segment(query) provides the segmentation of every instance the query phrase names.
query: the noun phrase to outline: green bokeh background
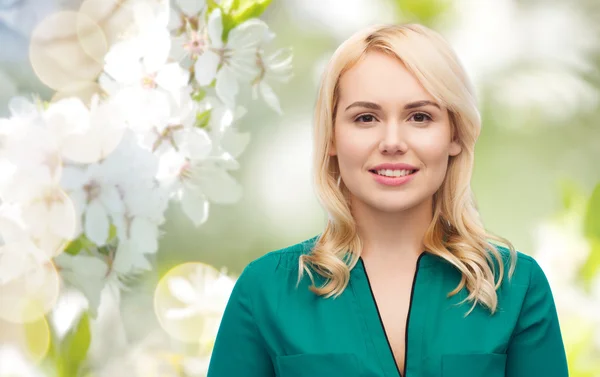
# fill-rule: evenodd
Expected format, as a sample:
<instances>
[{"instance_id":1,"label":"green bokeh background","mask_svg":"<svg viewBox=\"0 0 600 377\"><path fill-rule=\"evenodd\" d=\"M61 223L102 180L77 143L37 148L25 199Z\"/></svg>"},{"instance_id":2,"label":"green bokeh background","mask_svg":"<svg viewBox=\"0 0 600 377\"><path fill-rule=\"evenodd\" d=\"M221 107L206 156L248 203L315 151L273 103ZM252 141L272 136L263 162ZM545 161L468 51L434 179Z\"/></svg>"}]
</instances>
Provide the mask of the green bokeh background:
<instances>
[{"instance_id":1,"label":"green bokeh background","mask_svg":"<svg viewBox=\"0 0 600 377\"><path fill-rule=\"evenodd\" d=\"M494 6L502 0L274 0L262 17L277 35L274 44L278 47L292 47L294 55L294 77L291 82L274 86L285 113L280 117L260 101L252 101L249 90L243 91L239 102L251 110L239 123L240 130L251 132L252 141L240 158L241 169L233 173L245 189L242 201L231 205L212 206L208 221L199 228L194 227L176 204L169 208L159 251L154 260L156 269L145 276L124 293L121 310L129 340L141 339L152 328L159 328L153 313L152 300L156 281L168 271L183 262L202 261L236 276L252 260L268 252L302 241L319 233L325 225L326 217L312 192L310 156L312 119L318 79L324 63L342 41L358 28L374 22L421 22L445 35L467 26L461 25L463 13ZM594 89L587 94L591 97L600 95L600 5L597 0L569 0L567 7L589 24L584 36L593 42L582 55L589 64L588 70L521 52L514 60L480 77L477 87L483 124L482 133L476 148L476 159L472 185L484 223L491 232L507 238L523 253L535 255L537 245L535 234L538 225L563 213L570 197L563 187L576 187L586 199L600 182L600 108L578 107L566 117L555 116L553 110L562 108L561 97L550 105L533 106L527 103L512 107L498 100L499 84L526 72L552 66L558 74L569 74ZM591 340L568 345L573 376L600 377L600 351L591 349ZM497 33L507 33L530 14L541 13L555 6L565 6L566 0L504 0L512 5L514 19L498 27ZM20 61L0 60L0 68L16 80L20 93L36 92L49 99L51 94ZM506 52L491 39L482 46L468 46L474 49L485 48L488 61L502 60ZM591 229L596 238L590 264L596 272L600 267L600 229ZM600 228L600 200L588 210L589 225ZM550 17L541 27L542 35L559 27ZM539 35L521 35L535 43L554 43L537 39ZM491 11L482 22L495 22L495 13ZM574 366L579 357L585 358L587 367ZM565 85L563 94L569 95L575 88ZM565 327L565 337L572 338L569 327ZM507 43L517 45L520 38L513 38ZM471 27L470 32L476 34L481 31Z\"/></svg>"},{"instance_id":2,"label":"green bokeh background","mask_svg":"<svg viewBox=\"0 0 600 377\"><path fill-rule=\"evenodd\" d=\"M245 188L244 198L233 206L212 206L208 222L198 229L185 219L177 206L170 208L159 255L160 272L189 259L201 260L219 267L225 266L233 273L238 273L251 260L267 252L310 237L321 231L325 222L325 216L315 199L300 211L289 212L296 200L293 190L289 194L289 208L282 204L280 210L285 216L266 211L262 205L259 181L265 168L264 161L287 159L286 152L296 150L298 143L307 144L293 136L310 137L319 68L341 41L340 37L327 33L327 27L315 21L315 25L307 24L306 18L300 18L288 2L275 0L263 17L277 35L276 44L281 47L290 46L294 49L294 78L290 83L276 87L286 114L280 117L258 102L241 121L240 128L252 132L252 142L241 158L242 168L235 174ZM472 184L485 225L490 231L508 238L522 252L532 254L534 246L532 234L536 225L561 209L560 181L573 179L589 193L600 180L600 137L600 110L577 113L561 124L551 123L536 108L512 110L493 102L493 77L479 95L483 127L476 149L476 160ZM395 22L421 22L442 32L452 29L453 2L448 0L396 1L386 3L396 11ZM573 5L591 17L594 13L594 1L576 0ZM526 66L530 62L525 60L497 74L504 77ZM600 66L599 48L589 59ZM332 23L344 14L341 8L339 14L330 14ZM527 7L536 2L520 1L516 6ZM600 80L595 77L587 79L600 88ZM306 156L299 156L308 160L310 151L306 149ZM273 136L284 134L283 141ZM291 184L282 180L281 185L287 187ZM298 185L311 185L303 180Z\"/></svg>"}]
</instances>

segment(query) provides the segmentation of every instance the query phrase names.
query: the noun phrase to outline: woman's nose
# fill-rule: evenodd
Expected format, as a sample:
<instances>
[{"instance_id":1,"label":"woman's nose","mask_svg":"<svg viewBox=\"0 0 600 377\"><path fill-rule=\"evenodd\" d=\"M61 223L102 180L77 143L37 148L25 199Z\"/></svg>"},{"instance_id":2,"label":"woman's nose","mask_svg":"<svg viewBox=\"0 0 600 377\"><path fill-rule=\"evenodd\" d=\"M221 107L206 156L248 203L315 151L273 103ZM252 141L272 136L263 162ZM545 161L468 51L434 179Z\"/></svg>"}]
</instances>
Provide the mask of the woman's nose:
<instances>
[{"instance_id":1,"label":"woman's nose","mask_svg":"<svg viewBox=\"0 0 600 377\"><path fill-rule=\"evenodd\" d=\"M408 146L400 128L397 124L390 125L386 125L384 133L382 135L381 140L379 145L379 149L382 154L387 154L406 153Z\"/></svg>"}]
</instances>

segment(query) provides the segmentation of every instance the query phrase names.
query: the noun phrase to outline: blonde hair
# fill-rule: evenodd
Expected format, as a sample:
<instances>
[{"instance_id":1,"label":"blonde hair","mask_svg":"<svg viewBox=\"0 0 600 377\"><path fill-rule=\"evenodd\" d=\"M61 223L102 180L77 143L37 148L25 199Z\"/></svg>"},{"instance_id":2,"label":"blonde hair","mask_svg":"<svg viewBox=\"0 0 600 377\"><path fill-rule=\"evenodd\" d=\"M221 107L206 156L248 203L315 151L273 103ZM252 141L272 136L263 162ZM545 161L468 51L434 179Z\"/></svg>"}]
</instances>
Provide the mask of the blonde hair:
<instances>
[{"instance_id":1,"label":"blonde hair","mask_svg":"<svg viewBox=\"0 0 600 377\"><path fill-rule=\"evenodd\" d=\"M340 295L348 284L351 270L359 260L362 245L343 185L337 186L340 174L336 156L330 158L329 153L339 96L339 78L371 51L381 51L399 59L433 97L448 109L453 135L463 148L460 154L450 158L445 179L433 198L433 219L424 236L423 243L429 252L446 260L462 273L460 284L447 296L455 295L466 286L469 294L464 301L472 302L472 310L479 302L494 313L498 305L497 291L503 280L505 265L501 254L489 240L494 240L507 245L510 251L511 263L508 276L513 274L516 262L516 251L509 241L486 231L481 222L470 184L474 160L474 147L481 130L481 122L472 85L450 45L437 33L419 24L400 25L377 25L354 34L336 50L323 74L316 104L314 126L314 159L313 164L316 194L329 216L325 229L318 237L311 252L300 257L298 283L306 271L312 283L310 290L318 295L328 297ZM327 279L322 286L316 287L312 271ZM498 271L494 268L494 258L497 263Z\"/></svg>"}]
</instances>

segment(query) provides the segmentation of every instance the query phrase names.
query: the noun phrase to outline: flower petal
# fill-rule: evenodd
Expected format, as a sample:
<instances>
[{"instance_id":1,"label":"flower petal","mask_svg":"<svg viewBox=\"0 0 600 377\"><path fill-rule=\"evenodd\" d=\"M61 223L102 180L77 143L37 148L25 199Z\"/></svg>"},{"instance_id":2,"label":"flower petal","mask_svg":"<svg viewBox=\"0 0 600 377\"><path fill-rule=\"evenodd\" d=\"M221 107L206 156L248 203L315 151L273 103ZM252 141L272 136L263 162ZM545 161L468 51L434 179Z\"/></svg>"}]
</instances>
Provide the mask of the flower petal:
<instances>
[{"instance_id":1,"label":"flower petal","mask_svg":"<svg viewBox=\"0 0 600 377\"><path fill-rule=\"evenodd\" d=\"M81 189L87 181L87 176L85 171L79 168L72 166L65 166L62 171L60 183L63 188L67 191Z\"/></svg>"},{"instance_id":2,"label":"flower petal","mask_svg":"<svg viewBox=\"0 0 600 377\"><path fill-rule=\"evenodd\" d=\"M229 65L236 74L238 78L248 81L250 81L257 77L260 73L260 68L257 64L256 54L256 50L240 50L236 51L235 50L233 55L229 62Z\"/></svg>"},{"instance_id":3,"label":"flower petal","mask_svg":"<svg viewBox=\"0 0 600 377\"><path fill-rule=\"evenodd\" d=\"M108 272L108 266L101 260L93 256L81 255L73 256L67 253L63 253L54 260L61 269L61 277L80 290L86 297L89 303L88 309L92 316L96 316L100 301L101 293L106 285L106 281L105 277Z\"/></svg>"},{"instance_id":4,"label":"flower petal","mask_svg":"<svg viewBox=\"0 0 600 377\"><path fill-rule=\"evenodd\" d=\"M167 285L172 296L176 298L180 301L186 304L191 305L195 303L197 299L197 295L192 285L189 280L182 277L175 276L167 279Z\"/></svg>"},{"instance_id":5,"label":"flower petal","mask_svg":"<svg viewBox=\"0 0 600 377\"><path fill-rule=\"evenodd\" d=\"M188 318L198 314L198 311L196 307L190 306L191 307L179 308L168 308L165 314L166 318L173 320L179 320Z\"/></svg>"},{"instance_id":6,"label":"flower petal","mask_svg":"<svg viewBox=\"0 0 600 377\"><path fill-rule=\"evenodd\" d=\"M87 238L99 246L103 246L107 241L109 233L109 219L105 209L99 200L93 200L88 206L85 215L84 227Z\"/></svg>"},{"instance_id":7,"label":"flower petal","mask_svg":"<svg viewBox=\"0 0 600 377\"><path fill-rule=\"evenodd\" d=\"M230 175L225 170L214 167L206 167L199 170L195 178L197 179L200 188L205 195L213 202L219 204L229 204L237 202L241 199L243 191L241 185Z\"/></svg>"},{"instance_id":8,"label":"flower petal","mask_svg":"<svg viewBox=\"0 0 600 377\"><path fill-rule=\"evenodd\" d=\"M143 59L144 67L147 73L153 73L158 71L167 62L171 48L171 37L167 29L156 28L144 36L144 41L142 42L145 46Z\"/></svg>"},{"instance_id":9,"label":"flower petal","mask_svg":"<svg viewBox=\"0 0 600 377\"><path fill-rule=\"evenodd\" d=\"M208 218L209 210L209 203L201 192L192 188L185 187L184 189L181 201L181 207L183 211L194 224L197 227L205 223Z\"/></svg>"},{"instance_id":10,"label":"flower petal","mask_svg":"<svg viewBox=\"0 0 600 377\"><path fill-rule=\"evenodd\" d=\"M220 62L220 56L211 50L208 50L198 57L195 66L195 78L199 85L204 86L209 86L217 74L217 70Z\"/></svg>"},{"instance_id":11,"label":"flower petal","mask_svg":"<svg viewBox=\"0 0 600 377\"><path fill-rule=\"evenodd\" d=\"M235 73L231 68L227 66L223 66L217 74L216 92L218 96L223 102L227 106L231 108L235 108L235 100L239 91L239 87Z\"/></svg>"},{"instance_id":12,"label":"flower petal","mask_svg":"<svg viewBox=\"0 0 600 377\"><path fill-rule=\"evenodd\" d=\"M293 77L293 73L292 58L293 60L292 50L287 48L282 48L268 56L261 54L264 63L266 67L266 74L268 78L276 80L280 82L288 82Z\"/></svg>"},{"instance_id":13,"label":"flower petal","mask_svg":"<svg viewBox=\"0 0 600 377\"><path fill-rule=\"evenodd\" d=\"M156 76L155 81L159 86L165 89L170 92L177 92L182 88L187 85L189 78L189 72L185 71L178 63L169 63L161 68Z\"/></svg>"},{"instance_id":14,"label":"flower petal","mask_svg":"<svg viewBox=\"0 0 600 377\"><path fill-rule=\"evenodd\" d=\"M184 33L178 36L172 37L171 50L169 55L170 59L178 62L183 63L184 59L188 54L184 46L188 39L187 34L188 33Z\"/></svg>"},{"instance_id":15,"label":"flower petal","mask_svg":"<svg viewBox=\"0 0 600 377\"><path fill-rule=\"evenodd\" d=\"M122 274L126 274L133 271L144 270L151 270L152 266L148 261L143 253L139 253L133 244L129 240L120 241L112 266L114 270Z\"/></svg>"},{"instance_id":16,"label":"flower petal","mask_svg":"<svg viewBox=\"0 0 600 377\"><path fill-rule=\"evenodd\" d=\"M56 200L49 208L48 219L50 221L48 225L49 229L53 234L61 237L64 239L72 239L76 233L77 212L75 208L75 205L69 196L61 192L60 196L60 200Z\"/></svg>"},{"instance_id":17,"label":"flower petal","mask_svg":"<svg viewBox=\"0 0 600 377\"><path fill-rule=\"evenodd\" d=\"M176 3L183 12L188 16L197 16L204 8L206 4L206 0L175 0Z\"/></svg>"},{"instance_id":18,"label":"flower petal","mask_svg":"<svg viewBox=\"0 0 600 377\"><path fill-rule=\"evenodd\" d=\"M147 254L154 254L158 249L158 226L154 223L145 218L137 216L132 220L130 227L130 231L129 240L136 252Z\"/></svg>"},{"instance_id":19,"label":"flower petal","mask_svg":"<svg viewBox=\"0 0 600 377\"><path fill-rule=\"evenodd\" d=\"M118 82L125 83L129 83L137 81L141 78L141 67L139 60L142 56L142 46L134 40L126 40L115 43L109 50L104 59L105 60L104 71L112 78Z\"/></svg>"},{"instance_id":20,"label":"flower petal","mask_svg":"<svg viewBox=\"0 0 600 377\"><path fill-rule=\"evenodd\" d=\"M180 147L181 154L183 154L192 160L199 160L204 158L210 154L212 147L212 141L209 135L204 130L196 128L192 128L183 131L177 134L176 144Z\"/></svg>"},{"instance_id":21,"label":"flower petal","mask_svg":"<svg viewBox=\"0 0 600 377\"><path fill-rule=\"evenodd\" d=\"M225 132L222 138L221 143L223 149L230 153L233 158L238 158L245 149L249 143L250 139L250 133L246 132L241 134L235 127L229 127Z\"/></svg>"},{"instance_id":22,"label":"flower petal","mask_svg":"<svg viewBox=\"0 0 600 377\"><path fill-rule=\"evenodd\" d=\"M210 38L211 46L217 48L222 48L223 46L222 38L223 30L222 16L219 8L216 8L210 15L208 21L208 33Z\"/></svg>"},{"instance_id":23,"label":"flower petal","mask_svg":"<svg viewBox=\"0 0 600 377\"><path fill-rule=\"evenodd\" d=\"M266 82L263 81L258 84L260 93L263 98L269 107L276 111L280 115L283 113L277 96L273 90Z\"/></svg>"},{"instance_id":24,"label":"flower petal","mask_svg":"<svg viewBox=\"0 0 600 377\"><path fill-rule=\"evenodd\" d=\"M183 22L182 19L179 14L175 9L171 9L169 13L169 17L167 25L167 27L171 32L175 32L183 26Z\"/></svg>"},{"instance_id":25,"label":"flower petal","mask_svg":"<svg viewBox=\"0 0 600 377\"><path fill-rule=\"evenodd\" d=\"M123 213L125 209L121 196L116 186L108 186L106 185L102 187L102 191L99 199L102 204L106 208L112 213Z\"/></svg>"},{"instance_id":26,"label":"flower petal","mask_svg":"<svg viewBox=\"0 0 600 377\"><path fill-rule=\"evenodd\" d=\"M233 49L252 49L257 47L262 41L265 36L269 31L269 29L266 23L259 19L250 19L235 27L229 32L227 46Z\"/></svg>"}]
</instances>

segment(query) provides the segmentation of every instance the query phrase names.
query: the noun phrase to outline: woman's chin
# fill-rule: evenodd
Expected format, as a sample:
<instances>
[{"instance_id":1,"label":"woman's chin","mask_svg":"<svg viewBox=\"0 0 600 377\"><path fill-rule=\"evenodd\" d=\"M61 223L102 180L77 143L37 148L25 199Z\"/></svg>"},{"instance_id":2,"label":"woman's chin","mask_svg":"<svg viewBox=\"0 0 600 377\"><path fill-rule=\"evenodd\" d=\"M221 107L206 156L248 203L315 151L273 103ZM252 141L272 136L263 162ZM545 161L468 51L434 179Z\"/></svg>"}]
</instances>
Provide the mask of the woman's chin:
<instances>
[{"instance_id":1,"label":"woman's chin","mask_svg":"<svg viewBox=\"0 0 600 377\"><path fill-rule=\"evenodd\" d=\"M396 202L376 203L371 206L375 211L385 213L400 213L408 210L415 207L417 203L410 201L400 201Z\"/></svg>"}]
</instances>

